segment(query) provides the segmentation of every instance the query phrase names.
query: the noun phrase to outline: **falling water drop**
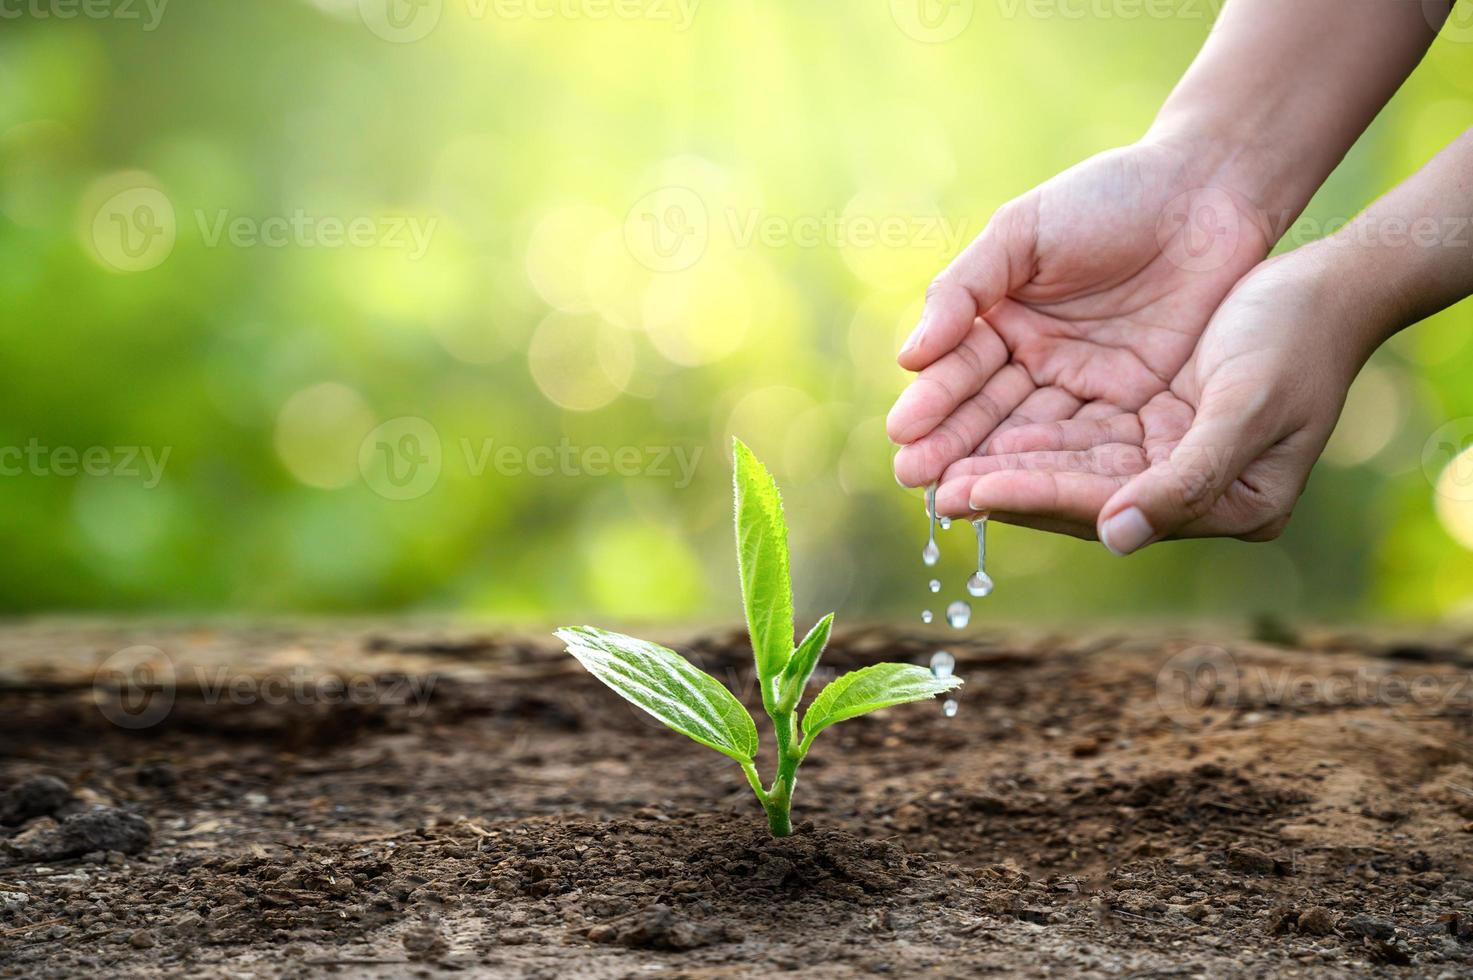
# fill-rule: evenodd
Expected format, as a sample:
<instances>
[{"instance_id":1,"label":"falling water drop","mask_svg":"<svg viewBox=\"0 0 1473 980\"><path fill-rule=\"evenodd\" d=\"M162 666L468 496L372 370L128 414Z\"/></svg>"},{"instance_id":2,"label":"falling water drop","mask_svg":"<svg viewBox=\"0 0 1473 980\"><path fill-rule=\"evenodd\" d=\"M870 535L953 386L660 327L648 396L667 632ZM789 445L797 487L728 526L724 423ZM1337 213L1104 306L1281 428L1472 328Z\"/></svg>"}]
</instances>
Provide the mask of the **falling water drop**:
<instances>
[{"instance_id":1,"label":"falling water drop","mask_svg":"<svg viewBox=\"0 0 1473 980\"><path fill-rule=\"evenodd\" d=\"M956 716L958 709L958 704L956 700L952 699L948 699L943 704L942 710L944 717L951 718Z\"/></svg>"},{"instance_id":2,"label":"falling water drop","mask_svg":"<svg viewBox=\"0 0 1473 980\"><path fill-rule=\"evenodd\" d=\"M962 600L956 600L947 607L946 614L947 621L954 629L963 629L968 625L972 611L970 605Z\"/></svg>"},{"instance_id":3,"label":"falling water drop","mask_svg":"<svg viewBox=\"0 0 1473 980\"><path fill-rule=\"evenodd\" d=\"M930 659L930 669L934 677L941 679L950 678L953 674L955 666L955 658L948 651L936 651Z\"/></svg>"},{"instance_id":4,"label":"falling water drop","mask_svg":"<svg viewBox=\"0 0 1473 980\"><path fill-rule=\"evenodd\" d=\"M984 517L973 522L977 537L978 547L978 558L977 571L968 579L967 588L969 594L975 597L985 597L991 594L994 588L994 583L985 570L986 556L987 519Z\"/></svg>"},{"instance_id":5,"label":"falling water drop","mask_svg":"<svg viewBox=\"0 0 1473 980\"><path fill-rule=\"evenodd\" d=\"M936 542L936 529L937 519L935 505L936 487L933 485L927 488L925 495L928 520L928 540L922 554L924 563L928 566L934 566L938 563L940 556L939 548Z\"/></svg>"},{"instance_id":6,"label":"falling water drop","mask_svg":"<svg viewBox=\"0 0 1473 980\"><path fill-rule=\"evenodd\" d=\"M932 593L939 593L941 586L939 579L932 579L929 583L929 588Z\"/></svg>"},{"instance_id":7,"label":"falling water drop","mask_svg":"<svg viewBox=\"0 0 1473 980\"><path fill-rule=\"evenodd\" d=\"M929 625L933 620L933 612L929 609L927 609L922 612L921 617L922 622Z\"/></svg>"}]
</instances>

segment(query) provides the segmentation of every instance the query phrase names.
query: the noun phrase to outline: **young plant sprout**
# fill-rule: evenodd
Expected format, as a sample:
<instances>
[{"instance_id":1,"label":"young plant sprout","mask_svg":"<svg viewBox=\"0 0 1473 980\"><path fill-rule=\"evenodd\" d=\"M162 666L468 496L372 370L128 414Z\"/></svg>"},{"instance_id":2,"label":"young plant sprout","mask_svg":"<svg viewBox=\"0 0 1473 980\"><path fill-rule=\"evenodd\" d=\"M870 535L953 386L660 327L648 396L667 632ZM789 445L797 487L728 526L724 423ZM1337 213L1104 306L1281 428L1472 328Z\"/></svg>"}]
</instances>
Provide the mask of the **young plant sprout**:
<instances>
[{"instance_id":1,"label":"young plant sprout","mask_svg":"<svg viewBox=\"0 0 1473 980\"><path fill-rule=\"evenodd\" d=\"M556 635L568 644L568 650L600 681L671 728L739 762L766 814L774 837L791 835L790 813L797 771L819 733L833 724L894 705L927 699L960 686L961 678L936 675L924 666L894 663L875 664L846 674L826 685L798 719L798 706L830 635L834 614L823 617L795 647L794 612L785 522L779 491L769 473L740 440L734 440L734 493L738 565L745 611L764 708L771 719L777 746L777 772L770 786L764 789L755 765L759 737L752 715L726 687L673 651L649 642L591 627L559 629Z\"/></svg>"}]
</instances>

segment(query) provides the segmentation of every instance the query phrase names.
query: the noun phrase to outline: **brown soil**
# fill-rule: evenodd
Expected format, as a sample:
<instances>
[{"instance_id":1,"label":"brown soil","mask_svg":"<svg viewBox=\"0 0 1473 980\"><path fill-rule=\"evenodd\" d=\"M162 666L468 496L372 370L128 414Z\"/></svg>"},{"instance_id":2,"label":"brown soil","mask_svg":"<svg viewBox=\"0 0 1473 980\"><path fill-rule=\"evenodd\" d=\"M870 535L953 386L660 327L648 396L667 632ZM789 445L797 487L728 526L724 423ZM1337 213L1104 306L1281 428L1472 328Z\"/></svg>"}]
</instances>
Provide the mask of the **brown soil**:
<instances>
[{"instance_id":1,"label":"brown soil","mask_svg":"<svg viewBox=\"0 0 1473 980\"><path fill-rule=\"evenodd\" d=\"M35 624L0 631L0 975L477 975L515 977L749 977L802 969L809 976L1333 976L1384 970L1396 976L1463 977L1473 970L1473 684L1473 637L1344 635L1262 628L1256 643L1219 631L1059 636L993 633L948 644L968 682L957 717L944 719L935 703L901 707L826 731L801 773L792 839L774 841L735 764L649 721L599 686L553 644L470 629L278 627L266 629ZM110 682L94 690L93 670L114 651L142 642L165 650L174 664L174 703L158 723L135 731L114 725ZM941 637L869 628L838 633L824 665L830 672L886 658L922 662ZM744 635L726 631L669 640L752 699ZM295 680L355 677L374 696L346 706L292 693ZM1224 653L1191 647L1207 635Z\"/></svg>"}]
</instances>

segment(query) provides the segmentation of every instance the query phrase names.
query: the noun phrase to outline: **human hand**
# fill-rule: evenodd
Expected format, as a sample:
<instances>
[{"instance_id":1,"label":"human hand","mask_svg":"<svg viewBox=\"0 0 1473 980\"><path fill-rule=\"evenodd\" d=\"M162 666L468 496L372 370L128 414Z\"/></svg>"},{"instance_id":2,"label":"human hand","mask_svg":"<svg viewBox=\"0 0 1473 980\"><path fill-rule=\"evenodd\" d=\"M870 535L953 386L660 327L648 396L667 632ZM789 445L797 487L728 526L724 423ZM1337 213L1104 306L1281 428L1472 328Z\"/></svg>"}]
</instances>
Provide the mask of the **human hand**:
<instances>
[{"instance_id":1,"label":"human hand","mask_svg":"<svg viewBox=\"0 0 1473 980\"><path fill-rule=\"evenodd\" d=\"M1266 541L1281 533L1339 417L1350 384L1375 345L1361 340L1373 334L1348 328L1357 317L1322 250L1311 247L1260 264L1234 289L1208 324L1196 351L1165 389L1136 410L1107 417L1018 426L993 438L988 456L963 459L950 467L937 494L940 513L990 512L994 518L1088 538L1098 536L1114 553L1126 554L1164 538L1214 535Z\"/></svg>"},{"instance_id":2,"label":"human hand","mask_svg":"<svg viewBox=\"0 0 1473 980\"><path fill-rule=\"evenodd\" d=\"M919 486L935 482L948 467L987 447L988 440L1018 426L1076 420L1104 425L1124 424L1164 391L1190 357L1212 313L1240 277L1266 256L1270 243L1255 205L1214 182L1207 153L1158 139L1107 152L1082 163L1001 208L981 234L932 284L920 325L899 355L901 366L920 373L895 403L888 420L889 438L902 446L893 465L902 485Z\"/></svg>"}]
</instances>

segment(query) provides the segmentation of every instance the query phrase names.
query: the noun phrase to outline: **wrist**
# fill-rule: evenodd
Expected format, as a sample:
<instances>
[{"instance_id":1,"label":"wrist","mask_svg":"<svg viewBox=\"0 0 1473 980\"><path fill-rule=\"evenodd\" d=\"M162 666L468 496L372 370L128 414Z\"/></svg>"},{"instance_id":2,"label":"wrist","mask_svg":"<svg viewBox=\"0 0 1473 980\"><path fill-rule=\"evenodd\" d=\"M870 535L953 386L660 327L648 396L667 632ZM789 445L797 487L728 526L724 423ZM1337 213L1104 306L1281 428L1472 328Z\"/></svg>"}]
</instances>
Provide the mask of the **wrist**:
<instances>
[{"instance_id":1,"label":"wrist","mask_svg":"<svg viewBox=\"0 0 1473 980\"><path fill-rule=\"evenodd\" d=\"M1348 384L1374 353L1401 325L1394 310L1395 302L1387 285L1395 277L1387 277L1385 267L1377 267L1378 257L1352 238L1341 238L1341 233L1311 243L1276 259L1284 264L1283 275L1301 284L1305 295L1305 309L1328 329L1324 344L1340 363Z\"/></svg>"},{"instance_id":2,"label":"wrist","mask_svg":"<svg viewBox=\"0 0 1473 980\"><path fill-rule=\"evenodd\" d=\"M1172 149L1189 161L1190 178L1196 186L1224 188L1248 203L1262 226L1267 241L1273 243L1300 214L1319 186L1316 175L1294 165L1292 155L1284 152L1246 115L1210 108L1185 105L1170 99L1143 138L1143 142Z\"/></svg>"}]
</instances>

